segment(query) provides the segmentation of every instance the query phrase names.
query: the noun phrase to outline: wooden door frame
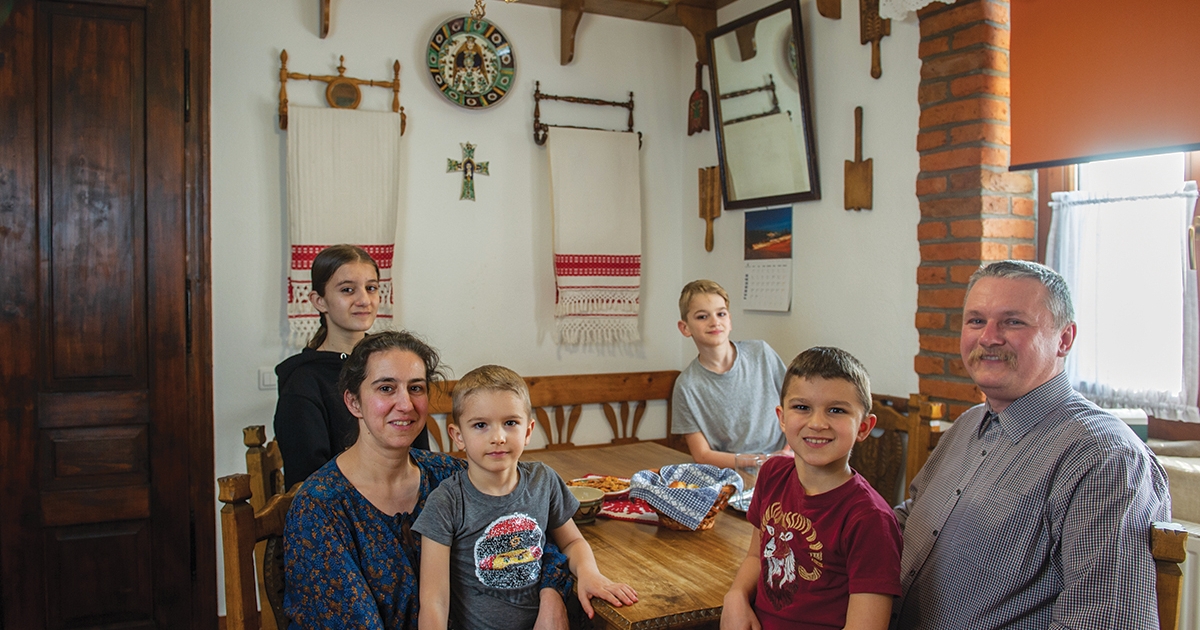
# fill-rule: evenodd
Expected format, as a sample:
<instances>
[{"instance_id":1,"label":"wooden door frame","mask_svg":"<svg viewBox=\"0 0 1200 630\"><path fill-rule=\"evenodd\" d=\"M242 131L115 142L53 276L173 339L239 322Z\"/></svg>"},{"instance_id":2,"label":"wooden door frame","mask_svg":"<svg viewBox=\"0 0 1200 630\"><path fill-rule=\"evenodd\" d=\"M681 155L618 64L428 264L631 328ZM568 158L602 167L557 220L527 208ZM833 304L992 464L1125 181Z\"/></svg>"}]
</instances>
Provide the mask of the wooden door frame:
<instances>
[{"instance_id":1,"label":"wooden door frame","mask_svg":"<svg viewBox=\"0 0 1200 630\"><path fill-rule=\"evenodd\" d=\"M189 0L186 27L189 65L188 100L189 119L185 128L185 150L187 238L187 277L189 285L189 350L187 358L190 455L190 505L192 517L193 630L215 630L217 626L217 603L215 515L215 468L214 457L212 351L210 115L211 91L211 0Z\"/></svg>"}]
</instances>

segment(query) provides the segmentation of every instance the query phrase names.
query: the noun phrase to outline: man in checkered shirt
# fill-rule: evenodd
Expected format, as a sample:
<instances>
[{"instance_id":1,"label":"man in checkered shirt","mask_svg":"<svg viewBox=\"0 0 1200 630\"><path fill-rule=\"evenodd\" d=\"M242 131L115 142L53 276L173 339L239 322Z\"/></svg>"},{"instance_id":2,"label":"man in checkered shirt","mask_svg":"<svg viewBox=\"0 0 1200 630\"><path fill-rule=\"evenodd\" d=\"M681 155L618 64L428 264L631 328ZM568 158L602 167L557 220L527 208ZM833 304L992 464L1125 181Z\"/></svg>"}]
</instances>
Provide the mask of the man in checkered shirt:
<instances>
[{"instance_id":1,"label":"man in checkered shirt","mask_svg":"<svg viewBox=\"0 0 1200 630\"><path fill-rule=\"evenodd\" d=\"M1061 276L1040 264L1003 260L977 270L967 287L960 346L964 367L988 400L964 413L947 433L911 485L911 498L895 508L904 536L901 570L903 595L895 601L892 628L965 630L1070 628L1081 629L1157 630L1155 568L1149 547L1151 521L1171 519L1167 477L1149 450L1125 424L1074 392L1063 370L1076 330L1069 291Z\"/></svg>"}]
</instances>

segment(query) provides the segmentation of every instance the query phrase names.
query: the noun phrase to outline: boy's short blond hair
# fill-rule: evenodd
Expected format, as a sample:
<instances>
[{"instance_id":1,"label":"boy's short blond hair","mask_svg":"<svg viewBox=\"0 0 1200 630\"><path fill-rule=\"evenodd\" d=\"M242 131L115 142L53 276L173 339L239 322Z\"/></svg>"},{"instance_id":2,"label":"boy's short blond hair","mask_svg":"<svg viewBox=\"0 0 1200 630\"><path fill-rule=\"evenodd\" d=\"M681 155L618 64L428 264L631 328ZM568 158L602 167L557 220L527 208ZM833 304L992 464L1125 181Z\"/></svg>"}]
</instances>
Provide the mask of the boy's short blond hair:
<instances>
[{"instance_id":1,"label":"boy's short blond hair","mask_svg":"<svg viewBox=\"0 0 1200 630\"><path fill-rule=\"evenodd\" d=\"M839 348L831 347L813 347L796 356L788 367L781 390L781 404L785 404L784 400L789 384L793 379L818 377L829 380L836 379L847 381L855 387L860 402L864 410L864 417L871 412L872 403L869 376L864 366L851 354Z\"/></svg>"},{"instance_id":2,"label":"boy's short blond hair","mask_svg":"<svg viewBox=\"0 0 1200 630\"><path fill-rule=\"evenodd\" d=\"M691 300L698 295L709 294L714 294L720 296L725 302L726 308L729 308L729 297L727 292L719 284L714 281L705 279L699 279L688 283L682 289L679 301L681 320L686 321Z\"/></svg>"},{"instance_id":3,"label":"boy's short blond hair","mask_svg":"<svg viewBox=\"0 0 1200 630\"><path fill-rule=\"evenodd\" d=\"M532 407L528 388L523 378L511 369L497 365L484 365L468 372L455 385L451 393L452 403L452 411L455 422L460 421L466 399L480 391L502 391L514 393L524 402L527 418L532 415Z\"/></svg>"}]
</instances>

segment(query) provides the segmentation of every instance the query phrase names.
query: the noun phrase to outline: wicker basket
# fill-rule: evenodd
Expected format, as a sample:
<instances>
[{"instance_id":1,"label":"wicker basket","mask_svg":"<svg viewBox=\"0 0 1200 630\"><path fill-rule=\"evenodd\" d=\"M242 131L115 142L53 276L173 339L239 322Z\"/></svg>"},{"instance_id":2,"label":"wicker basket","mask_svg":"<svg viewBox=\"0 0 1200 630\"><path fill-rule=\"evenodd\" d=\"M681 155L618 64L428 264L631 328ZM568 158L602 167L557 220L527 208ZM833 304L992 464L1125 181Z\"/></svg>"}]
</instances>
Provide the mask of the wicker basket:
<instances>
[{"instance_id":1,"label":"wicker basket","mask_svg":"<svg viewBox=\"0 0 1200 630\"><path fill-rule=\"evenodd\" d=\"M712 529L714 527L717 514L726 507L728 501L733 494L736 488L732 485L725 485L717 497L713 505L697 527L693 530L660 512L658 516L660 525L669 529L680 531L699 531Z\"/></svg>"}]
</instances>

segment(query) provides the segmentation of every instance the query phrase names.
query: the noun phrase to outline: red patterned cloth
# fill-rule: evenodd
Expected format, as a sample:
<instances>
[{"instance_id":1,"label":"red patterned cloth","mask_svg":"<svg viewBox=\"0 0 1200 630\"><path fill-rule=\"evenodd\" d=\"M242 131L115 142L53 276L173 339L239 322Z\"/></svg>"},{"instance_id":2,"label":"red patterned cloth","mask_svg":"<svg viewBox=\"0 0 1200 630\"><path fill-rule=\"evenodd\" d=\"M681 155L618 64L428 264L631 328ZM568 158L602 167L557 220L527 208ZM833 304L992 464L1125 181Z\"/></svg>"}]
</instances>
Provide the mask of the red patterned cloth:
<instances>
[{"instance_id":1,"label":"red patterned cloth","mask_svg":"<svg viewBox=\"0 0 1200 630\"><path fill-rule=\"evenodd\" d=\"M646 502L640 499L624 499L607 500L603 502L599 515L612 519L636 522L642 522L654 524L658 524L658 516L654 509Z\"/></svg>"}]
</instances>

